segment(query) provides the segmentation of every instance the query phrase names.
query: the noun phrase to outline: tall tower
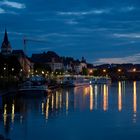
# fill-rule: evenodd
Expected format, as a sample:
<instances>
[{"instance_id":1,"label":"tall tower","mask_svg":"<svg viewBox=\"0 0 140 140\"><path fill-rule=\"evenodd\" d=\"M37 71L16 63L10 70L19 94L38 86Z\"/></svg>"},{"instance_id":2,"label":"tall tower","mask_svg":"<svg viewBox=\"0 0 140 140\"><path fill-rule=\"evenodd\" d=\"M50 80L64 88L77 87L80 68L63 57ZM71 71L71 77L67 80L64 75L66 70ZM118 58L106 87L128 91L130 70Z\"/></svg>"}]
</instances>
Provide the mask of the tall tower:
<instances>
[{"instance_id":1,"label":"tall tower","mask_svg":"<svg viewBox=\"0 0 140 140\"><path fill-rule=\"evenodd\" d=\"M2 55L10 55L12 53L12 49L9 41L8 38L7 30L5 28L5 33L3 42L1 47L1 51Z\"/></svg>"}]
</instances>

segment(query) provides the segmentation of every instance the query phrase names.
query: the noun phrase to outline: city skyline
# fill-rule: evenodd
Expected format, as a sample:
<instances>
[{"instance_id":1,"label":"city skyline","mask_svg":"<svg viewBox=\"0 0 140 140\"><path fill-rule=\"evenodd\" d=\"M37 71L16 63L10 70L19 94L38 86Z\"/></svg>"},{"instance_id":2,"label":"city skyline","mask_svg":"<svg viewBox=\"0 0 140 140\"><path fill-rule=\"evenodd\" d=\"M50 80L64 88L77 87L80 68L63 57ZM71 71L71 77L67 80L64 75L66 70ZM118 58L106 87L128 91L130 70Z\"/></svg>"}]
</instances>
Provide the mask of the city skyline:
<instances>
[{"instance_id":1,"label":"city skyline","mask_svg":"<svg viewBox=\"0 0 140 140\"><path fill-rule=\"evenodd\" d=\"M29 0L2 0L0 3L0 18L1 22L0 31L0 41L2 44L4 31L7 27L10 42L13 49L23 49L23 40L24 36L31 38L35 40L39 40L43 42L27 42L27 51L29 56L33 53L39 53L45 51L53 51L57 52L60 56L71 56L75 58L80 58L83 56L90 62L94 64L111 63L140 63L140 50L139 46L140 42L140 18L139 16L140 10L139 6L140 2L137 0L129 0L125 1L119 0L118 1L108 0L101 1L97 0L66 0L68 1L62 0L59 1L55 0L35 0L37 1Z\"/></svg>"}]
</instances>

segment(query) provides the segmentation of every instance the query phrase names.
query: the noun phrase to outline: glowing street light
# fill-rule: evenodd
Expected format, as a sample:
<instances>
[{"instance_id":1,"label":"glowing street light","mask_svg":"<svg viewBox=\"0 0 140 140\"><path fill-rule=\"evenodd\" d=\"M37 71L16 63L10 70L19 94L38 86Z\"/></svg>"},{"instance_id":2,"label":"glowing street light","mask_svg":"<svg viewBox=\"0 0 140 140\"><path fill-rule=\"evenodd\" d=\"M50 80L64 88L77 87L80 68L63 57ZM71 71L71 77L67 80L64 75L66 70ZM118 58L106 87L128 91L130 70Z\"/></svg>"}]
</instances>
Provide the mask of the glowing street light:
<instances>
[{"instance_id":1,"label":"glowing street light","mask_svg":"<svg viewBox=\"0 0 140 140\"><path fill-rule=\"evenodd\" d=\"M90 71L89 69L89 73L92 74L93 72L92 68Z\"/></svg>"},{"instance_id":2,"label":"glowing street light","mask_svg":"<svg viewBox=\"0 0 140 140\"><path fill-rule=\"evenodd\" d=\"M44 74L44 71L42 71L42 74Z\"/></svg>"},{"instance_id":3,"label":"glowing street light","mask_svg":"<svg viewBox=\"0 0 140 140\"><path fill-rule=\"evenodd\" d=\"M133 68L133 72L136 72L136 68Z\"/></svg>"},{"instance_id":4,"label":"glowing street light","mask_svg":"<svg viewBox=\"0 0 140 140\"><path fill-rule=\"evenodd\" d=\"M103 69L104 74L106 71L106 69Z\"/></svg>"},{"instance_id":5,"label":"glowing street light","mask_svg":"<svg viewBox=\"0 0 140 140\"><path fill-rule=\"evenodd\" d=\"M118 68L118 72L121 72L123 70L119 69Z\"/></svg>"},{"instance_id":6,"label":"glowing street light","mask_svg":"<svg viewBox=\"0 0 140 140\"><path fill-rule=\"evenodd\" d=\"M12 71L14 71L14 68L12 68Z\"/></svg>"},{"instance_id":7,"label":"glowing street light","mask_svg":"<svg viewBox=\"0 0 140 140\"><path fill-rule=\"evenodd\" d=\"M4 70L6 70L6 67L4 67Z\"/></svg>"}]
</instances>

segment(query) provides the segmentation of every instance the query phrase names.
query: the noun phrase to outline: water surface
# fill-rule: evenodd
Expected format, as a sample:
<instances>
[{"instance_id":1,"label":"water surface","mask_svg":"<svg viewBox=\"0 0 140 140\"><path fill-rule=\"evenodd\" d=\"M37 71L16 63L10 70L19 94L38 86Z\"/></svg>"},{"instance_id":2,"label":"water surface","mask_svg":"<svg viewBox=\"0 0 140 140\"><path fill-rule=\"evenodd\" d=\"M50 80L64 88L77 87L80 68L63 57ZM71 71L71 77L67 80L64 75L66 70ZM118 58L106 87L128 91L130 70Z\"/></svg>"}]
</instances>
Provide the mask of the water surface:
<instances>
[{"instance_id":1,"label":"water surface","mask_svg":"<svg viewBox=\"0 0 140 140\"><path fill-rule=\"evenodd\" d=\"M121 139L125 139L130 140L135 139L139 139L140 135L140 82L117 82L110 85L96 85L63 89L61 89L47 96L41 96L37 97L31 96L20 96L16 94L7 96L0 97L0 134L4 135L7 138L11 138L11 140L45 140L49 139L54 140L75 140L96 139L94 140L111 139L115 140Z\"/></svg>"}]
</instances>

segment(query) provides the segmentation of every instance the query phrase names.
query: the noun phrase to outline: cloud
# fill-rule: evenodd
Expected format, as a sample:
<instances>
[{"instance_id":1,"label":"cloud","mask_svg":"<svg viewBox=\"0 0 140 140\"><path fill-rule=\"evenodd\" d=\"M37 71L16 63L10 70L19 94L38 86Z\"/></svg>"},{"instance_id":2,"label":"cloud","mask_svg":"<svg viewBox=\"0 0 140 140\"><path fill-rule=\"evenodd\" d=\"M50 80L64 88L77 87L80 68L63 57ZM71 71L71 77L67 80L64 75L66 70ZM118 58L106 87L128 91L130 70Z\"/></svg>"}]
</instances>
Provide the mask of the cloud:
<instances>
[{"instance_id":1,"label":"cloud","mask_svg":"<svg viewBox=\"0 0 140 140\"><path fill-rule=\"evenodd\" d=\"M136 8L132 6L127 6L129 7L123 7L119 10L122 12L130 12L135 10Z\"/></svg>"},{"instance_id":2,"label":"cloud","mask_svg":"<svg viewBox=\"0 0 140 140\"><path fill-rule=\"evenodd\" d=\"M26 8L25 4L17 2L6 0L4 0L0 2L1 7L2 6L5 6L18 9L22 9Z\"/></svg>"},{"instance_id":3,"label":"cloud","mask_svg":"<svg viewBox=\"0 0 140 140\"><path fill-rule=\"evenodd\" d=\"M83 37L85 35L80 34L76 33L78 34L74 34L70 33L72 34L68 33L54 33L56 32L52 33L44 34L38 36L39 38L43 38L54 37L69 38L70 37Z\"/></svg>"},{"instance_id":4,"label":"cloud","mask_svg":"<svg viewBox=\"0 0 140 140\"><path fill-rule=\"evenodd\" d=\"M96 15L105 14L110 12L110 9L96 9L94 10L84 11L70 12L57 12L58 15L71 16L78 16L91 15Z\"/></svg>"},{"instance_id":5,"label":"cloud","mask_svg":"<svg viewBox=\"0 0 140 140\"><path fill-rule=\"evenodd\" d=\"M118 38L126 38L135 39L139 39L140 37L140 33L136 33L122 34L115 33L112 35Z\"/></svg>"},{"instance_id":6,"label":"cloud","mask_svg":"<svg viewBox=\"0 0 140 140\"><path fill-rule=\"evenodd\" d=\"M95 63L98 64L102 64L109 63L107 64L117 63L115 64L119 63L117 64L130 63L134 63L135 64L140 62L140 53L136 54L129 56L117 58L102 58L98 59Z\"/></svg>"},{"instance_id":7,"label":"cloud","mask_svg":"<svg viewBox=\"0 0 140 140\"><path fill-rule=\"evenodd\" d=\"M0 14L6 13L5 12L5 10L1 8L0 9Z\"/></svg>"},{"instance_id":8,"label":"cloud","mask_svg":"<svg viewBox=\"0 0 140 140\"><path fill-rule=\"evenodd\" d=\"M130 12L135 10L136 8L132 6L129 6L125 7L119 8L119 10L115 8L100 9L95 9L87 11L72 11L64 12L60 11L56 13L59 15L64 16L80 16L91 15L95 15L108 14L114 12L114 13L118 12L116 13L121 12Z\"/></svg>"},{"instance_id":9,"label":"cloud","mask_svg":"<svg viewBox=\"0 0 140 140\"><path fill-rule=\"evenodd\" d=\"M73 19L70 19L68 20L64 23L71 25L77 25L79 23L77 21Z\"/></svg>"}]
</instances>

